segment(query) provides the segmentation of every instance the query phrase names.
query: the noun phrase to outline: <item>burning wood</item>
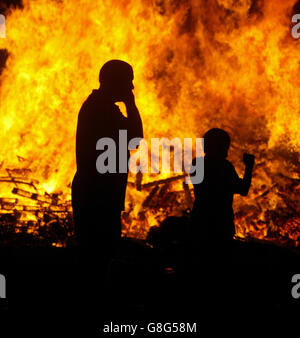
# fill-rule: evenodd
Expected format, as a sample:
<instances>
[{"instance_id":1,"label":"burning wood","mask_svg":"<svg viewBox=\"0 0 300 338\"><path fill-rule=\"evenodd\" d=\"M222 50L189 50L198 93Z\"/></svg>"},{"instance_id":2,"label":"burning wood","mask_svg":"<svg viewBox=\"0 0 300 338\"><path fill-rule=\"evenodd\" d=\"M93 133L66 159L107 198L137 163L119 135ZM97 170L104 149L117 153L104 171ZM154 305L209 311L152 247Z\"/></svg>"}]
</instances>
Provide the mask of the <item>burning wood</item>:
<instances>
[{"instance_id":1,"label":"burning wood","mask_svg":"<svg viewBox=\"0 0 300 338\"><path fill-rule=\"evenodd\" d=\"M8 197L0 197L0 233L2 237L1 241L5 243L10 238L17 239L12 234L25 234L34 236L37 245L48 243L48 245L65 245L73 239L73 230L71 201L66 201L62 200L60 195L56 193L50 194L47 193L41 194L38 188L39 181L29 178L31 171L23 169L7 169L8 176L4 176L0 177L0 184L6 186L9 184L15 186L11 191L12 194L18 196L18 198ZM34 190L33 191L22 189L23 185ZM25 202L30 200L30 205Z\"/></svg>"},{"instance_id":2,"label":"burning wood","mask_svg":"<svg viewBox=\"0 0 300 338\"><path fill-rule=\"evenodd\" d=\"M11 192L19 198L7 197L0 198L0 224L9 231L20 229L31 234L36 234L37 238L42 238L46 228L48 228L47 235L52 234L54 238L52 243L58 242L51 227L67 227L67 231L59 231L61 245L65 245L65 240L61 237L61 233L65 233L67 238L73 238L71 200L64 200L60 194L41 194L38 189L38 181L30 178L27 170L27 178L12 175L21 171L11 170L8 176L0 176L0 183L4 185L9 183L15 186L29 186L33 191L14 186ZM236 213L237 230L239 235L247 238L248 234L243 230L248 229L259 238L279 239L283 242L298 245L300 236L299 219L295 214L300 212L296 197L300 179L290 179L280 174L278 182L268 188L264 185L255 190L255 196L252 203L241 206ZM123 235L132 237L145 238L150 227L154 225L159 225L164 218L173 213L180 215L187 209L192 208L193 198L189 186L183 181L187 175L183 174L142 184L142 175L137 175L135 183L128 184L136 189L137 193L146 193L138 212L132 207L123 213ZM266 208L269 200L269 195L275 192L280 196L286 208L277 209L273 211ZM261 218L259 222L252 222L259 214ZM31 201L31 204L26 204L26 200ZM177 182L182 183L176 186Z\"/></svg>"},{"instance_id":3,"label":"burning wood","mask_svg":"<svg viewBox=\"0 0 300 338\"><path fill-rule=\"evenodd\" d=\"M171 213L180 214L184 212L184 210L191 208L192 204L192 201L189 188L184 182L175 189L172 185L182 181L186 178L186 174L183 174L142 184L137 185L135 186L141 188L136 190L147 192L146 196L142 202L136 217L134 217L134 210L132 207L131 212L127 212L123 214L123 220L126 225L126 229L123 230L123 235L132 237L145 238L150 228L153 224L149 223L148 219L152 222L154 218L157 225L166 217ZM131 183L132 187L135 184Z\"/></svg>"},{"instance_id":4,"label":"burning wood","mask_svg":"<svg viewBox=\"0 0 300 338\"><path fill-rule=\"evenodd\" d=\"M146 188L159 185L162 184L164 184L172 182L183 179L184 178L188 175L185 174L183 175L181 175L168 178L154 181L152 182L146 183L142 185L142 188Z\"/></svg>"}]
</instances>

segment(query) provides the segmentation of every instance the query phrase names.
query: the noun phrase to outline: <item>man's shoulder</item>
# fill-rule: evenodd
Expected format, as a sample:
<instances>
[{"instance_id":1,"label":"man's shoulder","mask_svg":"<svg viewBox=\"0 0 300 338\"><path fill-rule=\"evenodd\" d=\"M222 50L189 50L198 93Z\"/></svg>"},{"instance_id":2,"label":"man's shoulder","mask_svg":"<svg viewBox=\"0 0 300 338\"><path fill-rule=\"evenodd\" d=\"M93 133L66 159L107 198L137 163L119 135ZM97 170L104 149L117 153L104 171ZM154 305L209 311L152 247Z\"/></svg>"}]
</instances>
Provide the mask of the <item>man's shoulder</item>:
<instances>
[{"instance_id":1,"label":"man's shoulder","mask_svg":"<svg viewBox=\"0 0 300 338\"><path fill-rule=\"evenodd\" d=\"M101 98L98 93L97 90L93 90L89 96L87 97L82 106L86 107L92 105L98 105L100 104L101 106Z\"/></svg>"},{"instance_id":2,"label":"man's shoulder","mask_svg":"<svg viewBox=\"0 0 300 338\"><path fill-rule=\"evenodd\" d=\"M99 117L102 115L101 112L107 110L104 102L102 102L101 98L96 92L96 90L93 90L93 91L86 99L83 103L79 112L79 118L90 118L94 115L96 115Z\"/></svg>"}]
</instances>

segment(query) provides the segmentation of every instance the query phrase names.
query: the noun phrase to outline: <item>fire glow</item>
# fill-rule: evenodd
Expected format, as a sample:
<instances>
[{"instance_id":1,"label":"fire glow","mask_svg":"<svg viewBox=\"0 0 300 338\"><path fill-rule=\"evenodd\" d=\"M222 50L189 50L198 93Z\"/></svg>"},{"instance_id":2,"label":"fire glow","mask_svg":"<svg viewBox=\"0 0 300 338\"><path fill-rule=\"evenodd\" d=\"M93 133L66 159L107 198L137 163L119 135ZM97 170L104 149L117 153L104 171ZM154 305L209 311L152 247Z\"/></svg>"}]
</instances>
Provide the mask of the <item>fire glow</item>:
<instances>
[{"instance_id":1,"label":"fire glow","mask_svg":"<svg viewBox=\"0 0 300 338\"><path fill-rule=\"evenodd\" d=\"M143 121L146 141L154 137L200 138L210 128L219 127L228 131L233 140L228 156L242 176L242 152L255 153L256 163L252 186L248 198L235 198L236 228L238 236L292 241L296 245L300 237L300 209L299 202L300 180L299 160L300 144L300 68L299 41L291 37L291 21L296 0L235 1L231 0L200 1L196 0L179 1L131 0L89 1L85 0L69 1L23 0L23 9L13 8L6 15L6 38L0 40L0 48L8 51L7 63L0 76L0 120L1 126L0 143L1 165L0 190L2 213L21 213L19 224L32 224L28 231L39 233L42 222L36 225L41 209L64 215L71 214L70 199L70 183L75 171L75 136L77 115L81 105L93 88L98 88L98 70L108 59L121 59L133 65L135 76L135 96ZM184 174L179 176L162 174L131 175L127 190L126 209L123 216L124 234L143 238L151 225L157 225L167 215L178 214L192 205L192 190L183 184Z\"/></svg>"}]
</instances>

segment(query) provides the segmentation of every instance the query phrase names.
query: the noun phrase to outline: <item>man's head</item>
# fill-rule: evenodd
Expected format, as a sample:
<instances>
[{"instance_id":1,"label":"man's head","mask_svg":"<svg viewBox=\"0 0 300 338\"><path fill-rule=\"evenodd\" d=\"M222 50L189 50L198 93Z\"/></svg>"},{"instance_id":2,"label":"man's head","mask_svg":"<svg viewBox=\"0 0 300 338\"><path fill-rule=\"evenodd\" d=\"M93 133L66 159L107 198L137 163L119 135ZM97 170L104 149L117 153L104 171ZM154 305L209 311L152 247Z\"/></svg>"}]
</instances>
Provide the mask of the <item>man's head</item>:
<instances>
[{"instance_id":1,"label":"man's head","mask_svg":"<svg viewBox=\"0 0 300 338\"><path fill-rule=\"evenodd\" d=\"M101 90L105 91L106 94L110 95L112 99L116 102L117 101L123 101L127 96L133 89L134 87L132 82L134 77L132 67L127 63L123 61L119 60L110 60L104 64L100 70L99 77L100 86Z\"/></svg>"},{"instance_id":2,"label":"man's head","mask_svg":"<svg viewBox=\"0 0 300 338\"><path fill-rule=\"evenodd\" d=\"M217 128L213 128L206 132L203 137L204 139L204 151L206 155L217 158L223 158L225 159L227 157L228 151L230 144L230 138L229 134L225 131L221 129Z\"/></svg>"}]
</instances>

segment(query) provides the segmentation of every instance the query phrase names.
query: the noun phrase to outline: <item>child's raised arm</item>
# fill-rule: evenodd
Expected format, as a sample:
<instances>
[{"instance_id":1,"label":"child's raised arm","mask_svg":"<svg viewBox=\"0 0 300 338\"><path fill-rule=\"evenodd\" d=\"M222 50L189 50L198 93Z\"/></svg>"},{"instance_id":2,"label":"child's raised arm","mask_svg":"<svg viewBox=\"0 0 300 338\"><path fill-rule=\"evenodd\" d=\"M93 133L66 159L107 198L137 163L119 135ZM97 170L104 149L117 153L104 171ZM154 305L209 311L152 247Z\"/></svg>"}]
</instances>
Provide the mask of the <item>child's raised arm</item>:
<instances>
[{"instance_id":1,"label":"child's raised arm","mask_svg":"<svg viewBox=\"0 0 300 338\"><path fill-rule=\"evenodd\" d=\"M244 153L243 157L243 161L245 165L245 170L243 179L241 181L241 188L239 192L242 196L246 196L247 195L251 185L252 173L255 159L254 155Z\"/></svg>"},{"instance_id":2,"label":"child's raised arm","mask_svg":"<svg viewBox=\"0 0 300 338\"><path fill-rule=\"evenodd\" d=\"M243 156L243 161L245 165L245 170L243 179L239 178L234 168L233 191L234 193L239 194L243 196L247 195L251 185L252 173L253 168L254 164L254 159L255 159L254 155L246 154L246 152Z\"/></svg>"}]
</instances>

